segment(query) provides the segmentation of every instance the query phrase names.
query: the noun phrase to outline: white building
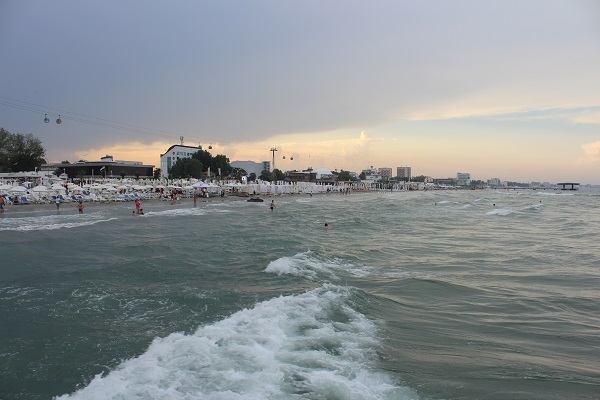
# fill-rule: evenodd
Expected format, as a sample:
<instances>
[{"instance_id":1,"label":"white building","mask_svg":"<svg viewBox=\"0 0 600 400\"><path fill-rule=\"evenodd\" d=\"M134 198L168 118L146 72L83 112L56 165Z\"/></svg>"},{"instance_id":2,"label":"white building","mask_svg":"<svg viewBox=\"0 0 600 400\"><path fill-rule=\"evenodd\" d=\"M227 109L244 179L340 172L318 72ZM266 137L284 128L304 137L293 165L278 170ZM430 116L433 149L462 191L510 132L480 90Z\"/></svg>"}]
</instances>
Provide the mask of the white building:
<instances>
[{"instance_id":1,"label":"white building","mask_svg":"<svg viewBox=\"0 0 600 400\"><path fill-rule=\"evenodd\" d=\"M471 182L470 173L464 173L458 172L457 175L457 185L460 186L469 186Z\"/></svg>"},{"instance_id":2,"label":"white building","mask_svg":"<svg viewBox=\"0 0 600 400\"><path fill-rule=\"evenodd\" d=\"M382 177L378 170L372 166L371 165L370 169L362 170L362 174L363 173L365 177L365 178L361 180L366 183L371 183L378 182L382 180Z\"/></svg>"},{"instance_id":3,"label":"white building","mask_svg":"<svg viewBox=\"0 0 600 400\"><path fill-rule=\"evenodd\" d=\"M506 182L503 182L501 179L497 178L491 178L487 180L488 185L489 185L493 187L499 187L506 186Z\"/></svg>"},{"instance_id":4,"label":"white building","mask_svg":"<svg viewBox=\"0 0 600 400\"><path fill-rule=\"evenodd\" d=\"M404 167L397 167L397 177L400 178L408 178L409 181L411 178L411 167L406 166Z\"/></svg>"},{"instance_id":5,"label":"white building","mask_svg":"<svg viewBox=\"0 0 600 400\"><path fill-rule=\"evenodd\" d=\"M174 164L179 160L185 158L190 158L195 153L202 150L202 146L198 146L172 145L165 153L160 155L160 161L161 175L164 179L169 177L169 171Z\"/></svg>"},{"instance_id":6,"label":"white building","mask_svg":"<svg viewBox=\"0 0 600 400\"><path fill-rule=\"evenodd\" d=\"M234 161L229 164L235 168L240 168L245 170L249 174L254 173L258 178L264 170L271 172L271 162L269 161L258 162L248 161Z\"/></svg>"}]
</instances>

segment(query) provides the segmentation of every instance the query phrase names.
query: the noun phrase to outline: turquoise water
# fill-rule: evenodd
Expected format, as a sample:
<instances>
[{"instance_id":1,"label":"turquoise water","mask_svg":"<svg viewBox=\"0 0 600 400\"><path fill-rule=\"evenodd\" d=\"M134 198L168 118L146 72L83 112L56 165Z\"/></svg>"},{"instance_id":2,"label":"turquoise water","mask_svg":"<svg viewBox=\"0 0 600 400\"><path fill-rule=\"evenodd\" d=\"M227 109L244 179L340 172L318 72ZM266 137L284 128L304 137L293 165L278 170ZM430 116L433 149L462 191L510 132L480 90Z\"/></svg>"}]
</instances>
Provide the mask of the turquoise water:
<instances>
[{"instance_id":1,"label":"turquoise water","mask_svg":"<svg viewBox=\"0 0 600 400\"><path fill-rule=\"evenodd\" d=\"M155 202L144 203L145 216L132 217L133 204L88 205L83 216L72 206L60 210L11 207L0 218L0 399L446 399L596 399L600 397L600 211L600 191L582 189L576 192L536 191L444 191L277 197L273 213L266 203L213 201L193 208L191 199L179 205Z\"/></svg>"}]
</instances>

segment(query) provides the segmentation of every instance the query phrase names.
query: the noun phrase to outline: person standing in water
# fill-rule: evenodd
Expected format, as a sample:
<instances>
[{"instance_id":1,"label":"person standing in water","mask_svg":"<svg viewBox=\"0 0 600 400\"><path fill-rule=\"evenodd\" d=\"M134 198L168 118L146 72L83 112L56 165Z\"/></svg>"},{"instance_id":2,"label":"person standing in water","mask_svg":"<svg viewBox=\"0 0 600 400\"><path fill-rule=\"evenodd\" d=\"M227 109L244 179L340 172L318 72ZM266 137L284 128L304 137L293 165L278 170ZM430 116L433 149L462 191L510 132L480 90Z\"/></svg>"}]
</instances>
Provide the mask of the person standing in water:
<instances>
[{"instance_id":1,"label":"person standing in water","mask_svg":"<svg viewBox=\"0 0 600 400\"><path fill-rule=\"evenodd\" d=\"M270 206L271 211L273 211L275 207L274 200L272 200Z\"/></svg>"},{"instance_id":2,"label":"person standing in water","mask_svg":"<svg viewBox=\"0 0 600 400\"><path fill-rule=\"evenodd\" d=\"M78 210L79 210L79 214L83 214L84 205L82 201L80 200L77 206Z\"/></svg>"}]
</instances>

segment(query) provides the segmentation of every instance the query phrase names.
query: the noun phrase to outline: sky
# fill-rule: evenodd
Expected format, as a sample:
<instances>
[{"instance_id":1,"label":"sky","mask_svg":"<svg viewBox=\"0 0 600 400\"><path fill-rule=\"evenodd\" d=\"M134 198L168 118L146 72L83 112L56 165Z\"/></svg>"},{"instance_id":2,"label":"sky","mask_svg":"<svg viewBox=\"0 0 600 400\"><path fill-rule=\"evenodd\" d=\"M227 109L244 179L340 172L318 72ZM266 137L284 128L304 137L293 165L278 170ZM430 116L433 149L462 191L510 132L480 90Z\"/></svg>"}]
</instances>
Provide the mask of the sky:
<instances>
[{"instance_id":1,"label":"sky","mask_svg":"<svg viewBox=\"0 0 600 400\"><path fill-rule=\"evenodd\" d=\"M600 184L600 2L574 0L336 1L227 0L205 1L107 0L92 2L76 0L0 0L0 126L13 133L31 133L42 140L48 162L96 160L107 154L118 160L132 160L160 166L159 156L183 136L185 145L211 147L211 152L234 160L271 161L275 147L275 167L282 170L322 168L360 172L368 168L410 166L413 174L445 179L467 171L473 179L499 178L510 181L575 182ZM54 123L60 114L62 125ZM46 113L52 122L43 122Z\"/></svg>"}]
</instances>

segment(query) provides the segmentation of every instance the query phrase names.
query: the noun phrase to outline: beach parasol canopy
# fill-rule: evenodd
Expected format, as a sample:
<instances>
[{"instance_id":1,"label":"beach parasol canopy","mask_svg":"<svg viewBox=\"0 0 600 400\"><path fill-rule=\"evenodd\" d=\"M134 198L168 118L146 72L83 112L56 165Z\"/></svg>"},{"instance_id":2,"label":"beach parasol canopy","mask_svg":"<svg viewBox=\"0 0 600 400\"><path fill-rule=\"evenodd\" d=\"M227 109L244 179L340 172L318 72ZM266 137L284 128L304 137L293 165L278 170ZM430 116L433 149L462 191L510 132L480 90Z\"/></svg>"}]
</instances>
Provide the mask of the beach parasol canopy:
<instances>
[{"instance_id":1,"label":"beach parasol canopy","mask_svg":"<svg viewBox=\"0 0 600 400\"><path fill-rule=\"evenodd\" d=\"M25 187L21 186L15 186L10 189L13 192L25 192L27 189Z\"/></svg>"},{"instance_id":2,"label":"beach parasol canopy","mask_svg":"<svg viewBox=\"0 0 600 400\"><path fill-rule=\"evenodd\" d=\"M40 185L41 186L37 186L32 189L35 192L45 192L49 189L47 187Z\"/></svg>"}]
</instances>

